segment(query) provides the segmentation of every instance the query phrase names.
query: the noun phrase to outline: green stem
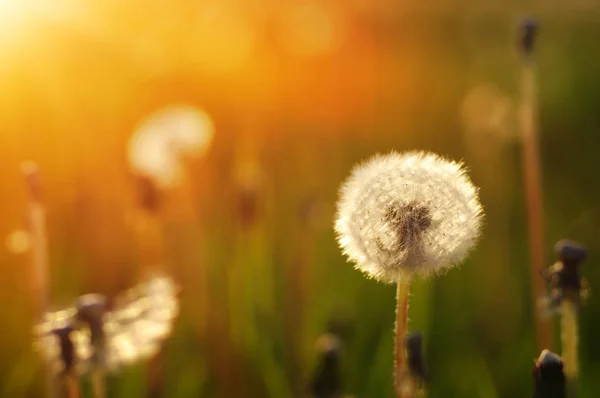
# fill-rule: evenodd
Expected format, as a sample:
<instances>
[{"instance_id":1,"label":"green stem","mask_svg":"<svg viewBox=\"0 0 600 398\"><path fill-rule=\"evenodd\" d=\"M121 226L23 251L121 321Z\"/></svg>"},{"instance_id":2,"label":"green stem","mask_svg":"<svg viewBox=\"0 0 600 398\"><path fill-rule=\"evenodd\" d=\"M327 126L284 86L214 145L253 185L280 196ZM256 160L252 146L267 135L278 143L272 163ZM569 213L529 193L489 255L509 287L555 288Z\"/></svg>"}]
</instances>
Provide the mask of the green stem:
<instances>
[{"instance_id":1,"label":"green stem","mask_svg":"<svg viewBox=\"0 0 600 398\"><path fill-rule=\"evenodd\" d=\"M92 385L94 396L96 398L104 398L106 397L103 371L100 369L96 369L92 374Z\"/></svg>"},{"instance_id":2,"label":"green stem","mask_svg":"<svg viewBox=\"0 0 600 398\"><path fill-rule=\"evenodd\" d=\"M578 336L577 313L576 303L571 299L565 298L561 305L561 331L562 355L564 363L564 371L567 383L567 398L575 398L577 395L578 358Z\"/></svg>"}]
</instances>

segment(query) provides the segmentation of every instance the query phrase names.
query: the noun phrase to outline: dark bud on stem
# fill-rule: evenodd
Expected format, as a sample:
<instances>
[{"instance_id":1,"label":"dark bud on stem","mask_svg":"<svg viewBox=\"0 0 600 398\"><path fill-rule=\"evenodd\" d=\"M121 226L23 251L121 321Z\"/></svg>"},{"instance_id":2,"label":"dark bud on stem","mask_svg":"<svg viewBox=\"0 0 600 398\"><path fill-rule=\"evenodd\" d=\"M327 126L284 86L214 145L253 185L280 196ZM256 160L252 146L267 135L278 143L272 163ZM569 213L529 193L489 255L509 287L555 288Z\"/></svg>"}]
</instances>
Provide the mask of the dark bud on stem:
<instances>
[{"instance_id":1,"label":"dark bud on stem","mask_svg":"<svg viewBox=\"0 0 600 398\"><path fill-rule=\"evenodd\" d=\"M317 398L340 398L342 394L341 372L340 361L342 346L341 340L335 335L329 333L325 333L318 338L316 346L319 357L318 364L311 381L310 390L312 397Z\"/></svg>"},{"instance_id":2,"label":"dark bud on stem","mask_svg":"<svg viewBox=\"0 0 600 398\"><path fill-rule=\"evenodd\" d=\"M548 350L543 350L534 364L533 372L534 386L534 392L531 398L566 398L566 385L565 376L563 372L563 360L557 355Z\"/></svg>"},{"instance_id":3,"label":"dark bud on stem","mask_svg":"<svg viewBox=\"0 0 600 398\"><path fill-rule=\"evenodd\" d=\"M531 18L525 18L520 25L519 40L519 44L520 52L521 50L527 59L532 53L534 45L535 40L537 36L538 30L538 22Z\"/></svg>"},{"instance_id":4,"label":"dark bud on stem","mask_svg":"<svg viewBox=\"0 0 600 398\"><path fill-rule=\"evenodd\" d=\"M63 372L66 375L71 373L74 365L75 353L74 346L70 338L71 334L73 330L73 326L69 324L59 328L53 330L52 333L58 337L59 341L61 359L64 365Z\"/></svg>"},{"instance_id":5,"label":"dark bud on stem","mask_svg":"<svg viewBox=\"0 0 600 398\"><path fill-rule=\"evenodd\" d=\"M237 209L239 225L245 230L250 229L256 222L259 216L259 187L249 184L243 184L238 187L237 198Z\"/></svg>"},{"instance_id":6,"label":"dark bud on stem","mask_svg":"<svg viewBox=\"0 0 600 398\"><path fill-rule=\"evenodd\" d=\"M558 305L565 297L578 304L581 297L586 295L586 290L587 282L581 277L580 267L582 263L587 257L587 251L581 244L567 240L561 240L555 245L555 250L558 261L543 273L550 286L550 298L553 305Z\"/></svg>"},{"instance_id":7,"label":"dark bud on stem","mask_svg":"<svg viewBox=\"0 0 600 398\"><path fill-rule=\"evenodd\" d=\"M104 360L105 337L103 325L103 320L107 307L107 300L104 296L96 294L87 294L79 297L76 303L77 315L78 320L86 324L90 330L90 337L91 343L94 348L93 362L97 365L102 365Z\"/></svg>"},{"instance_id":8,"label":"dark bud on stem","mask_svg":"<svg viewBox=\"0 0 600 398\"><path fill-rule=\"evenodd\" d=\"M556 255L558 259L566 264L571 264L578 265L582 262L587 258L587 250L580 244L576 242L564 239L558 242L555 246Z\"/></svg>"},{"instance_id":9,"label":"dark bud on stem","mask_svg":"<svg viewBox=\"0 0 600 398\"><path fill-rule=\"evenodd\" d=\"M160 202L160 193L153 180L149 177L140 175L135 177L137 182L139 206L143 209L149 212L155 213L159 210Z\"/></svg>"},{"instance_id":10,"label":"dark bud on stem","mask_svg":"<svg viewBox=\"0 0 600 398\"><path fill-rule=\"evenodd\" d=\"M405 343L407 355L407 362L408 368L411 374L418 382L423 383L426 381L427 375L424 363L422 343L422 335L419 331L410 333L406 336Z\"/></svg>"}]
</instances>

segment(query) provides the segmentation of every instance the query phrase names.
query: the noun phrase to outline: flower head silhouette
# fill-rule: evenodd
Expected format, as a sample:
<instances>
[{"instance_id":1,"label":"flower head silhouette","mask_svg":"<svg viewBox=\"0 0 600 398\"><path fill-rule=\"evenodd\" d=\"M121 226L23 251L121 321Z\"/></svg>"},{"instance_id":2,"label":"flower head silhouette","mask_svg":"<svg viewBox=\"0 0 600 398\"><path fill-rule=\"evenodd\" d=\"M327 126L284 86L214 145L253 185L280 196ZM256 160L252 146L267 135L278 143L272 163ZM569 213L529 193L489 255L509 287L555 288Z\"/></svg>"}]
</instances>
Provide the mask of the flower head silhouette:
<instances>
[{"instance_id":1,"label":"flower head silhouette","mask_svg":"<svg viewBox=\"0 0 600 398\"><path fill-rule=\"evenodd\" d=\"M465 173L462 165L434 154L422 152L409 152L401 154L393 152L386 155L379 155L356 167L341 188L335 225L338 241L344 253L355 263L356 267L371 277L386 283L396 283L408 272L426 276L460 263L474 246L479 236L483 215L476 188Z\"/></svg>"}]
</instances>

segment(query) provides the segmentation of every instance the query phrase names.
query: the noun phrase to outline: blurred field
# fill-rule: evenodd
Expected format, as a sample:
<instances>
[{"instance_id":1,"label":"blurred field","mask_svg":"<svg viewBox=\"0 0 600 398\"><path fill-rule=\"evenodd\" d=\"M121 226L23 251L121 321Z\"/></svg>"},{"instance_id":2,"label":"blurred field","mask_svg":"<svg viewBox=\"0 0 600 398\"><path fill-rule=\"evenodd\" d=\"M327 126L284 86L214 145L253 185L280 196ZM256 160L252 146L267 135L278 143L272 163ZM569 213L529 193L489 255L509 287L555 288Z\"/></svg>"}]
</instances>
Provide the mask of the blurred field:
<instances>
[{"instance_id":1,"label":"blurred field","mask_svg":"<svg viewBox=\"0 0 600 398\"><path fill-rule=\"evenodd\" d=\"M112 295L135 283L144 266L131 217L137 202L126 155L127 142L139 121L151 112L173 102L194 104L209 112L215 125L214 139L205 156L191 163L185 186L166 194L163 217L166 267L182 287L182 312L161 356L162 391L150 393L144 366L132 367L109 379L109 397L301 397L315 363L314 341L337 318L343 325L345 390L357 398L391 397L394 288L367 280L342 258L331 229L338 187L354 163L379 151L427 149L467 162L487 213L484 239L463 267L431 281L418 281L412 294L411 327L424 332L431 379L429 397L530 397L532 359L538 355L534 339L517 119L520 63L515 49L516 23L525 12L540 18L540 39L536 54L540 99L540 129L548 258L553 261L552 247L559 238L579 239L591 252L583 271L593 291L581 315L581 397L596 397L600 388L600 300L594 288L600 285L600 272L594 267L600 252L599 124L600 58L597 53L600 30L600 6L590 1L505 3L462 1L403 3L386 0L316 1L89 1L23 2L0 0L0 194L3 199L0 237L26 226L26 190L19 168L22 161L32 158L40 164L49 220L52 305L68 305L79 294L92 291ZM29 258L0 249L0 319L0 397L40 397L44 391L41 363L31 347L31 327L37 315L31 291Z\"/></svg>"}]
</instances>

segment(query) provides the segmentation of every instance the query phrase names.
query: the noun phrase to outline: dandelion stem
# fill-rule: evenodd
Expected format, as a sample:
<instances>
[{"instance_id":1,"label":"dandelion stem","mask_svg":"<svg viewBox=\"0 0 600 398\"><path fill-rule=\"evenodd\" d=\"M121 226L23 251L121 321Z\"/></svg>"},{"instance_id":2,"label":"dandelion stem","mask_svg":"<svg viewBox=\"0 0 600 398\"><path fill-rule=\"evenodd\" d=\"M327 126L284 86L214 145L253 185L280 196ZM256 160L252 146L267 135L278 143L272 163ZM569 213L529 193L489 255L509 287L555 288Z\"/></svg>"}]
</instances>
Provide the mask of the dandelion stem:
<instances>
[{"instance_id":1,"label":"dandelion stem","mask_svg":"<svg viewBox=\"0 0 600 398\"><path fill-rule=\"evenodd\" d=\"M30 231L32 238L32 260L34 280L34 287L38 301L39 311L41 315L46 311L47 297L48 250L46 227L46 213L41 199L41 195L39 183L39 175L37 165L33 162L25 162L22 167L22 171L25 176L28 190L29 190L29 213Z\"/></svg>"},{"instance_id":2,"label":"dandelion stem","mask_svg":"<svg viewBox=\"0 0 600 398\"><path fill-rule=\"evenodd\" d=\"M106 398L105 389L105 384L103 372L99 367L93 371L91 378L93 392L95 398Z\"/></svg>"},{"instance_id":3,"label":"dandelion stem","mask_svg":"<svg viewBox=\"0 0 600 398\"><path fill-rule=\"evenodd\" d=\"M48 299L48 274L49 270L48 251L48 242L46 228L46 212L42 201L38 167L34 161L29 161L22 164L21 169L26 181L27 188L29 192L29 229L31 236L32 247L31 251L32 261L32 268L34 296L37 298L37 305L40 318L46 311ZM46 372L46 384L49 397L55 397L56 393L53 375L48 369Z\"/></svg>"},{"instance_id":4,"label":"dandelion stem","mask_svg":"<svg viewBox=\"0 0 600 398\"><path fill-rule=\"evenodd\" d=\"M577 394L578 356L578 338L577 315L577 307L573 300L568 298L564 298L561 304L561 333L562 355L564 363L564 371L567 383L567 398L575 398Z\"/></svg>"},{"instance_id":5,"label":"dandelion stem","mask_svg":"<svg viewBox=\"0 0 600 398\"><path fill-rule=\"evenodd\" d=\"M526 60L523 65L522 78L522 108L521 123L523 146L523 168L525 188L525 197L527 208L529 243L531 262L530 274L534 306L536 301L545 295L544 282L540 275L544 268L546 263L544 248L544 239L543 208L540 161L536 120L536 96L534 63L530 60ZM534 311L537 342L539 351L546 348L552 349L550 340L551 326L548 320L544 318L538 310Z\"/></svg>"},{"instance_id":6,"label":"dandelion stem","mask_svg":"<svg viewBox=\"0 0 600 398\"><path fill-rule=\"evenodd\" d=\"M67 385L67 394L68 398L80 398L79 383L77 377L74 375L69 375L65 377L65 381Z\"/></svg>"},{"instance_id":7,"label":"dandelion stem","mask_svg":"<svg viewBox=\"0 0 600 398\"><path fill-rule=\"evenodd\" d=\"M397 398L410 398L414 397L414 385L412 382L405 358L405 340L408 330L408 314L409 302L410 280L410 276L404 276L398 281L397 286L396 316L395 337L395 364L394 375L396 395Z\"/></svg>"}]
</instances>

